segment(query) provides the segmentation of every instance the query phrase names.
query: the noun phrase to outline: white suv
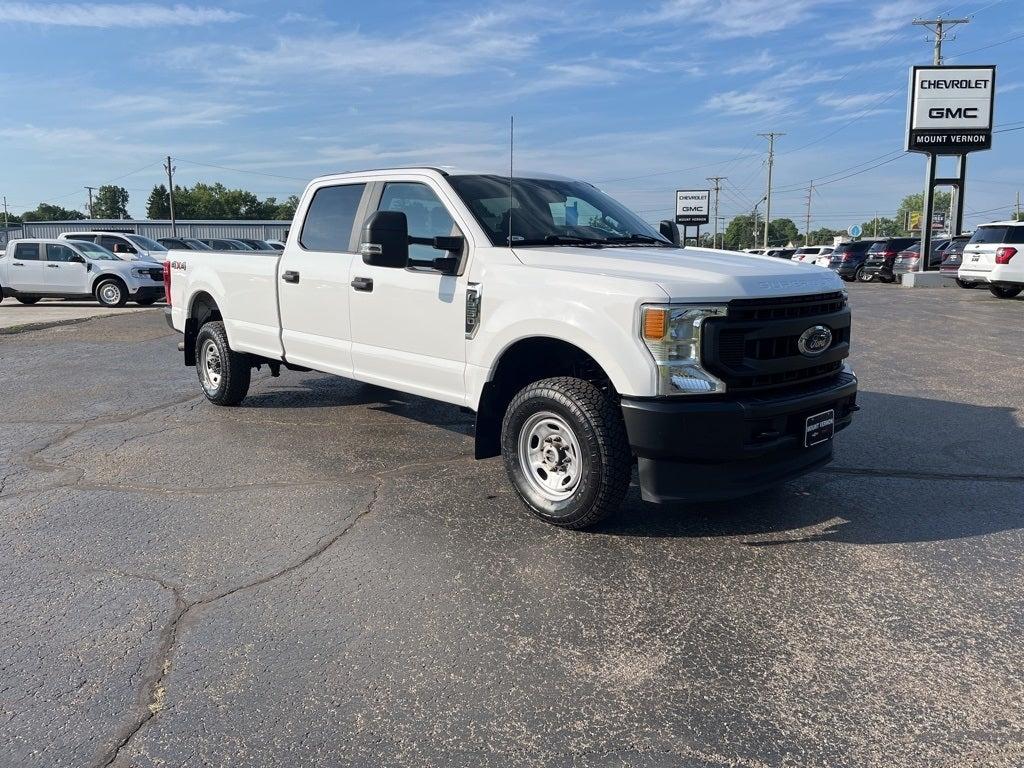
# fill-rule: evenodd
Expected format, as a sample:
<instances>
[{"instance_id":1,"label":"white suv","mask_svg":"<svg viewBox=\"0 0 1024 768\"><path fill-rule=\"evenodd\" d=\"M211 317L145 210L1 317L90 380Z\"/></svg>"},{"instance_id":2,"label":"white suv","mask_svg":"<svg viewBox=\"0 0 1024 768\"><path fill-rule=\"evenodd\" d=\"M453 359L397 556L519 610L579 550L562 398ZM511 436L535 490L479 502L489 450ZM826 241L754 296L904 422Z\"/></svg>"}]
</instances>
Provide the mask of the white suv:
<instances>
[{"instance_id":1,"label":"white suv","mask_svg":"<svg viewBox=\"0 0 1024 768\"><path fill-rule=\"evenodd\" d=\"M59 239L92 242L114 253L120 258L127 261L144 260L162 263L166 259L167 248L158 242L147 237L131 233L126 233L99 231L90 232L67 232L59 235Z\"/></svg>"},{"instance_id":2,"label":"white suv","mask_svg":"<svg viewBox=\"0 0 1024 768\"><path fill-rule=\"evenodd\" d=\"M1014 298L1024 290L1024 221L1002 221L979 226L964 249L962 262L958 272L958 280L968 283L987 283L992 294L999 298Z\"/></svg>"}]
</instances>

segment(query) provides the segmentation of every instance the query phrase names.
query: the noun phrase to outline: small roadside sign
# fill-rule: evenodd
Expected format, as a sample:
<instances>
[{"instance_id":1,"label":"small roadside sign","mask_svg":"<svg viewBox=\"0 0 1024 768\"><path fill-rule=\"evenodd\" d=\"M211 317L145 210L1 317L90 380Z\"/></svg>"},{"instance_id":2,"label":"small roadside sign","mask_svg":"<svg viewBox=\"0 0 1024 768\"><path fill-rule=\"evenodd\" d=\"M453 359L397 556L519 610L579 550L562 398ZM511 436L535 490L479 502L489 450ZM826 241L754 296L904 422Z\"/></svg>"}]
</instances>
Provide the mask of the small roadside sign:
<instances>
[{"instance_id":1,"label":"small roadside sign","mask_svg":"<svg viewBox=\"0 0 1024 768\"><path fill-rule=\"evenodd\" d=\"M850 237L854 238L858 238L862 235L863 231L861 225L854 224L849 227L847 231Z\"/></svg>"}]
</instances>

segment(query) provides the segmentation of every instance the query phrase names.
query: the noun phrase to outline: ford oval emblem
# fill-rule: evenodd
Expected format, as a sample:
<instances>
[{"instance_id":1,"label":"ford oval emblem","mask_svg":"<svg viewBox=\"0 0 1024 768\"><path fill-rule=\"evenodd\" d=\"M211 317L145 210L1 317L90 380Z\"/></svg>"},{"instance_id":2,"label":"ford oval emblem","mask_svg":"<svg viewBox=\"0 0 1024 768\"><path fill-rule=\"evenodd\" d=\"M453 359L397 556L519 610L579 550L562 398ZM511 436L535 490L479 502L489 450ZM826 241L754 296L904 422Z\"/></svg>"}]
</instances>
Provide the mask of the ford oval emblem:
<instances>
[{"instance_id":1,"label":"ford oval emblem","mask_svg":"<svg viewBox=\"0 0 1024 768\"><path fill-rule=\"evenodd\" d=\"M797 341L797 346L800 353L808 357L816 357L822 354L830 348L833 340L833 335L831 331L828 327L821 325L816 325L805 330L799 337Z\"/></svg>"}]
</instances>

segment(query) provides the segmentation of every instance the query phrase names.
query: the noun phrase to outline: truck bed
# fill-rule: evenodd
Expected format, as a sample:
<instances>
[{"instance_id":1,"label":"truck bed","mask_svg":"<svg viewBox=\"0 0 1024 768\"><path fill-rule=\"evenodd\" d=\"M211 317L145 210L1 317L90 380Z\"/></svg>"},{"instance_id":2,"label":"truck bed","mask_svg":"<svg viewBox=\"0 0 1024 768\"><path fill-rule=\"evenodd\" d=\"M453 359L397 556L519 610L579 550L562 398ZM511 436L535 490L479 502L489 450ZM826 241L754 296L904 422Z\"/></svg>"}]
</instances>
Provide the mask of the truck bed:
<instances>
[{"instance_id":1,"label":"truck bed","mask_svg":"<svg viewBox=\"0 0 1024 768\"><path fill-rule=\"evenodd\" d=\"M172 317L175 328L183 330L189 307L183 306L187 289L189 295L206 289L213 296L220 296L219 303L226 329L234 349L280 360L283 355L278 308L278 270L281 254L276 252L246 251L213 251L169 250L166 258L173 264L185 263L184 278L181 270L174 270L171 289Z\"/></svg>"}]
</instances>

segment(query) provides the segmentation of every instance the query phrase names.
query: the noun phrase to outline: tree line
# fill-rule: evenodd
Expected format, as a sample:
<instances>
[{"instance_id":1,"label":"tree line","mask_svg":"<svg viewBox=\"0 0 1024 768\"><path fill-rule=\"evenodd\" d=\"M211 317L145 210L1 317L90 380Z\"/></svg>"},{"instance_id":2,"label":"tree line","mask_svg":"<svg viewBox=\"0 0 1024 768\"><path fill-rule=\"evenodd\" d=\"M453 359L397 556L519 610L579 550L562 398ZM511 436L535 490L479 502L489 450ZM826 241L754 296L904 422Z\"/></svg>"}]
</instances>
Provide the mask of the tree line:
<instances>
[{"instance_id":1,"label":"tree line","mask_svg":"<svg viewBox=\"0 0 1024 768\"><path fill-rule=\"evenodd\" d=\"M298 196L292 195L283 200L272 197L261 199L253 193L242 189L231 189L220 183L210 184L199 182L190 187L175 185L174 202L176 219L275 220L291 220L299 202ZM98 188L93 198L91 216L86 212L46 202L40 203L35 209L18 214L8 214L9 223L39 221L60 221L93 219L119 219L128 218L129 191L118 185L105 185ZM166 184L157 184L148 196L145 216L150 219L170 219L170 202Z\"/></svg>"},{"instance_id":2,"label":"tree line","mask_svg":"<svg viewBox=\"0 0 1024 768\"><path fill-rule=\"evenodd\" d=\"M918 193L904 197L893 218L878 216L862 223L863 237L886 237L907 235L906 222L909 213L922 211L923 195ZM764 218L758 215L756 222L753 215L742 214L735 217L730 221L724 234L724 248L736 250L761 246L763 242ZM769 246L780 247L788 244L803 245L805 239L803 233L790 218L772 219L769 228ZM809 231L807 239L807 245L831 245L836 237L847 237L846 231L824 227ZM950 192L938 192L935 196L934 211L939 212L948 212L950 204Z\"/></svg>"}]
</instances>

